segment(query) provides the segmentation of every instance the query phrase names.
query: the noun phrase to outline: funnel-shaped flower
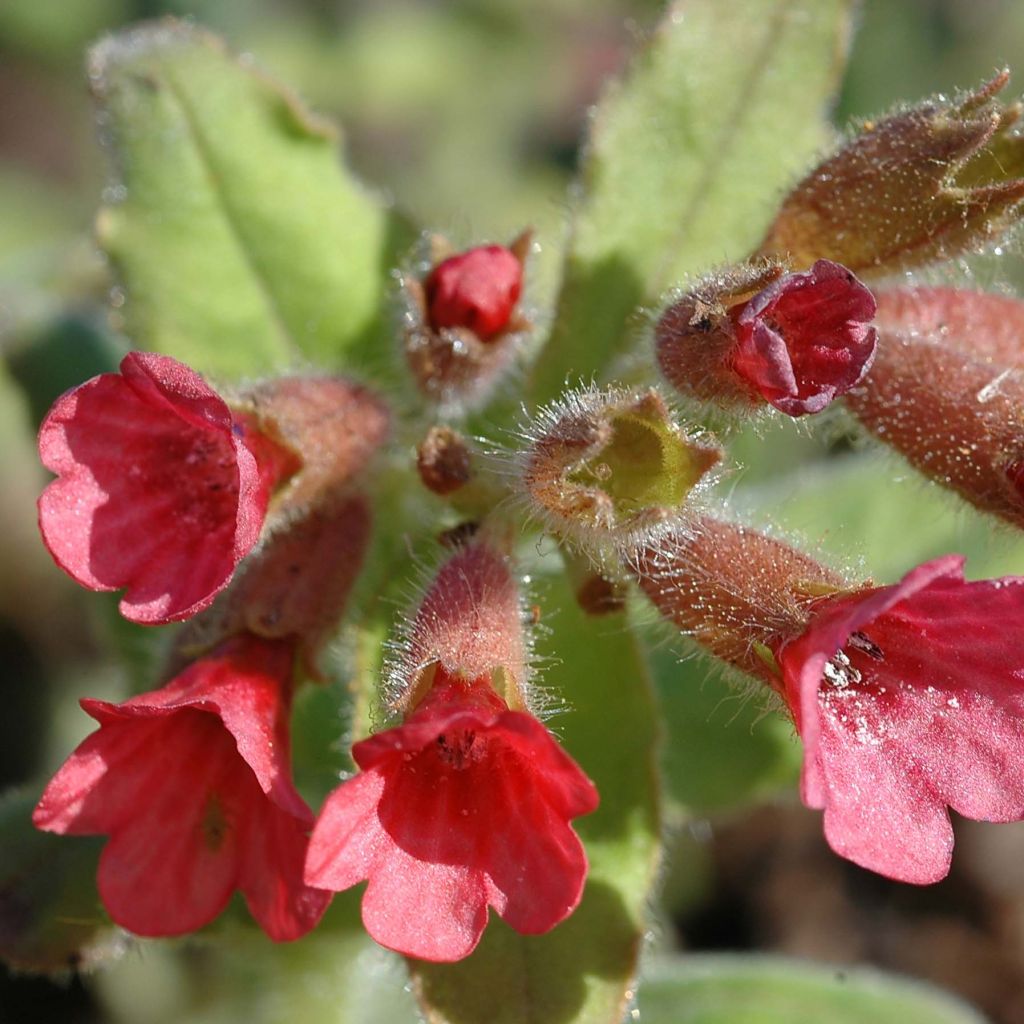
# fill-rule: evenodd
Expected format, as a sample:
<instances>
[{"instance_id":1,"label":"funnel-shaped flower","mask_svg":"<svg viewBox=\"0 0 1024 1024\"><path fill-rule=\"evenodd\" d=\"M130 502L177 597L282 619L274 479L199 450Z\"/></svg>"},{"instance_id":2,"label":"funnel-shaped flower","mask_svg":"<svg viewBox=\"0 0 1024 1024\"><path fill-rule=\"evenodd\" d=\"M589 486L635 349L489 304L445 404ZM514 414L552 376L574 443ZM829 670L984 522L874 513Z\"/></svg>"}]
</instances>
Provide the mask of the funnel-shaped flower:
<instances>
[{"instance_id":1,"label":"funnel-shaped flower","mask_svg":"<svg viewBox=\"0 0 1024 1024\"><path fill-rule=\"evenodd\" d=\"M800 636L782 645L777 655L784 677L785 695L805 747L801 794L808 806L823 809L826 839L836 852L865 867L898 880L916 883L936 882L948 873L953 837L947 806L972 820L1015 821L1024 817L1024 653L1018 640L1024 627L1024 577L965 583L960 556L947 556L916 568L898 584L824 598L813 608L810 624Z\"/></svg>"},{"instance_id":2,"label":"funnel-shaped flower","mask_svg":"<svg viewBox=\"0 0 1024 1024\"><path fill-rule=\"evenodd\" d=\"M757 263L730 269L710 278L668 307L659 319L655 332L658 361L667 379L681 392L739 412L766 403L793 417L819 412L855 385L865 375L874 357L877 335L870 323L876 308L872 294L845 266L819 259L807 273L782 273L781 265Z\"/></svg>"},{"instance_id":3,"label":"funnel-shaped flower","mask_svg":"<svg viewBox=\"0 0 1024 1024\"><path fill-rule=\"evenodd\" d=\"M204 926L222 912L236 888L244 894L251 913L269 937L282 942L300 937L315 925L331 897L303 883L302 873L312 815L290 781L288 729L293 643L245 636L234 639L191 666L163 688L116 705L87 699L81 705L101 726L79 746L48 785L32 817L38 829L65 834L105 834L110 837L101 855L97 883L102 901L115 922L134 933L149 936L180 935Z\"/></svg>"},{"instance_id":4,"label":"funnel-shaped flower","mask_svg":"<svg viewBox=\"0 0 1024 1024\"><path fill-rule=\"evenodd\" d=\"M195 372L167 356L134 352L123 358L120 374L102 374L59 397L41 427L38 447L44 465L58 475L38 500L42 536L57 564L82 585L95 590L126 589L120 608L128 619L148 625L183 619L206 607L228 582L236 566L257 542L267 505L271 474L260 469L273 445L256 437L251 451L243 424L234 422L228 406Z\"/></svg>"},{"instance_id":5,"label":"funnel-shaped flower","mask_svg":"<svg viewBox=\"0 0 1024 1024\"><path fill-rule=\"evenodd\" d=\"M311 838L305 879L312 885L340 891L368 879L361 910L367 931L381 944L410 956L436 961L458 961L473 951L486 925L489 905L515 930L530 935L549 931L573 911L581 898L587 867L585 852L569 821L596 808L598 796L591 782L538 720L522 708L522 641L516 590L506 559L482 542L474 542L449 559L428 591L413 624L403 663L407 674L404 723L356 744L352 754L362 771L330 794Z\"/></svg>"}]
</instances>

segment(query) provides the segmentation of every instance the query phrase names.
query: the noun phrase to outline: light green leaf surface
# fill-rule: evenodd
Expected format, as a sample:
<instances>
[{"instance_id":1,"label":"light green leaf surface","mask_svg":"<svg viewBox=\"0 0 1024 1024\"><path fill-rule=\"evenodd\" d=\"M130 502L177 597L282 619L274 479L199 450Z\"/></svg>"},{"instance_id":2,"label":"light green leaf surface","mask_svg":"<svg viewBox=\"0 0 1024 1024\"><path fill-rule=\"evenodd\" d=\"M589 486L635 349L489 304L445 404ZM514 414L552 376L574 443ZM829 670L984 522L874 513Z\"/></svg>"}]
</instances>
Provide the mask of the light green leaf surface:
<instances>
[{"instance_id":1,"label":"light green leaf surface","mask_svg":"<svg viewBox=\"0 0 1024 1024\"><path fill-rule=\"evenodd\" d=\"M651 965L639 994L639 1019L645 1024L866 1024L985 1024L984 1018L963 1003L931 986L861 968L853 969L819 966L772 957L734 956L693 956Z\"/></svg>"},{"instance_id":2,"label":"light green leaf surface","mask_svg":"<svg viewBox=\"0 0 1024 1024\"><path fill-rule=\"evenodd\" d=\"M527 937L516 934L493 915L479 949L465 961L453 965L412 964L413 975L429 1021L462 1024L618 1024L627 1001L644 929L644 912L657 856L659 832L654 765L656 727L646 668L639 649L620 616L589 620L577 609L563 580L540 594L543 620L554 633L539 637L538 654L557 657L546 673L548 684L568 702L571 710L551 723L569 751L595 782L602 797L599 810L575 823L587 849L591 869L583 901L573 916L546 935Z\"/></svg>"},{"instance_id":3,"label":"light green leaf surface","mask_svg":"<svg viewBox=\"0 0 1024 1024\"><path fill-rule=\"evenodd\" d=\"M609 90L594 115L559 303L551 336L533 372L532 398L539 403L557 396L566 381L600 375L637 327L636 309L655 302L665 290L722 262L743 259L760 241L788 185L806 170L827 139L826 106L837 85L849 40L852 0L676 0L624 82Z\"/></svg>"},{"instance_id":4,"label":"light green leaf surface","mask_svg":"<svg viewBox=\"0 0 1024 1024\"><path fill-rule=\"evenodd\" d=\"M113 147L117 182L97 220L98 236L122 279L124 326L134 347L170 353L204 372L226 377L253 375L312 363L328 367L376 360L385 334L384 301L395 254L409 242L406 230L341 166L335 130L309 113L297 98L249 63L232 58L215 35L169 20L125 31L102 42L91 52L89 69L104 132Z\"/></svg>"},{"instance_id":5,"label":"light green leaf surface","mask_svg":"<svg viewBox=\"0 0 1024 1024\"><path fill-rule=\"evenodd\" d=\"M795 792L803 752L788 718L778 710L767 710L767 694L760 685L728 671L708 656L692 655L693 648L682 643L666 644L662 636L649 657L660 701L665 738L662 760L667 794L692 815L706 815L727 810L788 790Z\"/></svg>"}]
</instances>

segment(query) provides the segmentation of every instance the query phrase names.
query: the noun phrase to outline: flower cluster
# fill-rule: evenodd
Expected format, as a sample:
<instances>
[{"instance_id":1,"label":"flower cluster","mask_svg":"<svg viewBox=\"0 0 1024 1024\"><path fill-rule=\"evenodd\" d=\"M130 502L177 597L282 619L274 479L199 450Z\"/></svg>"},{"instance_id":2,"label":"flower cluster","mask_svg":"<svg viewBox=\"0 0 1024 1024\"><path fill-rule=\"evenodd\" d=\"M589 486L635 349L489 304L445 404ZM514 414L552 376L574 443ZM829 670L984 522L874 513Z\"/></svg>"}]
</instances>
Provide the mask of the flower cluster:
<instances>
[{"instance_id":1,"label":"flower cluster","mask_svg":"<svg viewBox=\"0 0 1024 1024\"><path fill-rule=\"evenodd\" d=\"M1016 637L1024 626L1024 578L965 582L957 555L920 565L891 587L852 581L784 542L711 514L713 473L727 455L700 418L709 411L726 424L747 415L810 417L834 405L933 479L1016 526L1024 525L1024 446L1020 438L1023 302L948 288L886 288L883 275L954 257L1006 228L1024 195L1024 181L957 184L970 159L1009 127L998 79L957 103L928 104L869 125L790 192L757 251L663 296L642 363L678 393L674 407L656 383L572 389L521 422L513 444L484 445L452 422L486 401L526 351L530 320L520 309L531 235L458 253L434 237L430 257L397 273L403 312L398 340L421 416L401 416L371 388L343 376L286 376L220 395L197 373L166 355L139 352L58 399L39 431L40 459L56 475L39 500L40 531L57 565L89 590L123 590L121 614L146 627L183 622L161 687L117 703L82 701L98 725L47 785L33 817L40 830L107 836L96 885L112 920L140 936L178 935L206 926L238 891L269 938L292 941L316 926L334 893L366 882L361 916L376 942L410 957L448 963L471 955L492 911L523 936L550 932L583 900L589 859L572 822L599 809L597 788L542 721L530 673L530 629L513 539L534 522L551 536L580 607L591 616L622 613L632 581L664 617L720 659L761 682L790 717L804 745L802 799L823 812L825 837L839 855L907 883L934 882L948 871L953 841L949 811L992 822L1024 819L1024 661ZM360 574L379 537L378 501L415 450L417 511L440 505L446 560L429 576L376 690L378 722L350 748L354 767L313 813L291 776L289 715L298 687L324 680L319 656L351 606L374 605L383 587L379 565L363 594ZM865 167L897 166L895 212L864 195ZM862 224L838 237L837 216Z\"/></svg>"}]
</instances>

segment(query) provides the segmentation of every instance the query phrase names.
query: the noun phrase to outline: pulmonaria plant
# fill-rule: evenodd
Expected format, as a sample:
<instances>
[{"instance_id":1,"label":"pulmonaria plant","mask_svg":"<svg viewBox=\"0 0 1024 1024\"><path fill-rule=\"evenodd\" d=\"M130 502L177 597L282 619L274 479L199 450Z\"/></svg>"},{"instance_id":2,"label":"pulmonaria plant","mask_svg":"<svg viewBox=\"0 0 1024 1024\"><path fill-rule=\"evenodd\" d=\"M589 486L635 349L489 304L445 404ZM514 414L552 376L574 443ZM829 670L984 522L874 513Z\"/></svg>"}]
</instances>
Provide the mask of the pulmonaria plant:
<instances>
[{"instance_id":1,"label":"pulmonaria plant","mask_svg":"<svg viewBox=\"0 0 1024 1024\"><path fill-rule=\"evenodd\" d=\"M896 880L931 883L948 871L953 836L948 811L995 822L1024 819L1023 580L965 581L956 555L923 564L890 587L857 582L765 532L730 522L724 490L744 483L707 424L780 411L811 433L826 407L830 431L852 418L932 478L1013 524L1023 524L1024 452L1020 444L1022 303L945 286L895 288L890 274L971 256L1014 226L1024 199L1020 105L1000 103L1005 76L954 100L936 99L864 125L783 195L797 160L819 157L821 94L796 90L768 117L748 76L814 63L809 26L844 28L830 5L801 0L778 30L793 35L740 75L745 93L706 106L690 92L764 23L716 0L692 0L670 11L649 57L597 110L553 308L534 306L533 234L457 250L439 235L412 240L407 223L339 173L332 135L289 94L237 64L200 29L168 23L105 42L94 52L90 74L129 184L98 220L99 236L126 288L125 329L135 343L194 357L217 386L169 355L142 351L57 399L38 436L41 461L56 474L38 502L42 538L60 567L89 590L123 590L122 615L147 626L180 622L153 689L119 702L83 701L98 724L46 787L32 819L40 830L108 836L96 880L111 920L140 936L182 935L212 922L238 890L271 940L295 940L316 925L333 895L362 885L362 924L378 943L407 956L429 1020L510 1021L509 992L560 1020L620 1021L631 995L660 848L656 742L679 743L647 685L653 634L642 600L712 655L760 683L803 740L802 793L837 853ZM324 782L325 743L289 720L295 695L331 709L318 723L351 740L351 770ZM738 112L729 164L758 170L735 196L710 176L722 154L687 150L717 133L721 108ZM405 625L390 621L415 564L435 564ZM196 212L230 208L230 248ZM703 18L728 35L728 46L689 40ZM180 188L191 198L171 214L145 205ZM766 123L787 153L776 162L766 150ZM291 746L310 775L291 778ZM161 189L135 177L166 172ZM821 79L834 80L834 45ZM770 449L759 463L780 474Z\"/></svg>"}]
</instances>

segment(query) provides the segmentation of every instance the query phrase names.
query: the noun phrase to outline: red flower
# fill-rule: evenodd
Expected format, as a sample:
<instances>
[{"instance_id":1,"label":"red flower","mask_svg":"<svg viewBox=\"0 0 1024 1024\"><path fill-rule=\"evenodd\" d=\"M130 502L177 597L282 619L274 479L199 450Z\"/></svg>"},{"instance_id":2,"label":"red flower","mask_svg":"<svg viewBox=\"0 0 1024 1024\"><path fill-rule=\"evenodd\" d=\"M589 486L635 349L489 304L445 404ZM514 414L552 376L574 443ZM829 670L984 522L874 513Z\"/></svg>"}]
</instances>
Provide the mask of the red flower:
<instances>
[{"instance_id":1,"label":"red flower","mask_svg":"<svg viewBox=\"0 0 1024 1024\"><path fill-rule=\"evenodd\" d=\"M255 919L273 940L293 940L313 928L329 902L329 894L305 886L301 873L313 816L290 781L288 725L293 644L245 635L229 641L157 691L137 696L118 706L97 700L82 700L82 707L101 724L99 730L84 740L48 785L32 817L38 829L65 834L109 834L100 860L97 881L100 897L114 921L128 930L146 936L180 935L206 925L224 909L235 889L241 890Z\"/></svg>"},{"instance_id":2,"label":"red flower","mask_svg":"<svg viewBox=\"0 0 1024 1024\"><path fill-rule=\"evenodd\" d=\"M937 881L948 873L953 837L947 807L973 820L1008 821L1024 819L1024 657L1019 640L1024 622L1024 577L965 583L960 556L947 556L916 568L898 584L825 598L815 606L808 630L779 649L786 696L805 747L801 795L808 806L824 810L825 837L836 852L867 868L899 880L922 884Z\"/></svg>"},{"instance_id":3,"label":"red flower","mask_svg":"<svg viewBox=\"0 0 1024 1024\"><path fill-rule=\"evenodd\" d=\"M431 690L402 725L355 744L353 756L363 771L330 794L310 840L306 879L309 884L340 891L369 879L362 903L363 922L374 940L403 954L433 961L455 961L470 955L483 933L489 905L512 927L523 934L545 933L573 912L581 897L587 869L586 853L568 821L597 808L597 792L581 770L531 714L510 710L492 688L489 677L461 678L438 665Z\"/></svg>"},{"instance_id":4,"label":"red flower","mask_svg":"<svg viewBox=\"0 0 1024 1024\"><path fill-rule=\"evenodd\" d=\"M730 311L737 339L730 356L733 369L773 406L791 417L818 412L861 380L872 364L878 334L870 324L877 307L871 293L845 266L819 259L808 272L784 275L743 304Z\"/></svg>"},{"instance_id":5,"label":"red flower","mask_svg":"<svg viewBox=\"0 0 1024 1024\"><path fill-rule=\"evenodd\" d=\"M483 340L490 340L508 325L522 288L522 264L511 250L497 244L473 248L444 260L432 269L424 284L430 326L435 330L446 328L467 328Z\"/></svg>"},{"instance_id":6,"label":"red flower","mask_svg":"<svg viewBox=\"0 0 1024 1024\"><path fill-rule=\"evenodd\" d=\"M132 352L123 359L120 374L103 374L64 394L52 407L39 432L39 453L45 466L58 475L39 499L39 520L44 542L59 566L83 586L104 591L127 588L120 607L124 617L148 625L186 618L205 608L229 581L236 565L257 542L266 510L270 482L247 445L244 426L234 423L228 406L195 372L167 356Z\"/></svg>"}]
</instances>

